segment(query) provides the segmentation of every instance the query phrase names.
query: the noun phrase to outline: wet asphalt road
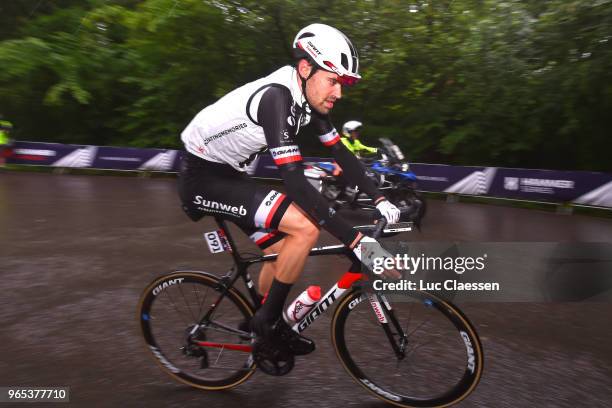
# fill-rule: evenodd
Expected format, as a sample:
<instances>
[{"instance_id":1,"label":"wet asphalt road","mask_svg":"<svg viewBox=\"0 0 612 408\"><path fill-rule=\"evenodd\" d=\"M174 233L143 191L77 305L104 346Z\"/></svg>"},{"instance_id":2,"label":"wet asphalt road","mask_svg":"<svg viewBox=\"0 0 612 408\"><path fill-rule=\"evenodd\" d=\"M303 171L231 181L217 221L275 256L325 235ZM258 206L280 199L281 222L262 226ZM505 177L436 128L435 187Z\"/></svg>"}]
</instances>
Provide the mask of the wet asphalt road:
<instances>
[{"instance_id":1,"label":"wet asphalt road","mask_svg":"<svg viewBox=\"0 0 612 408\"><path fill-rule=\"evenodd\" d=\"M293 371L285 377L270 377L259 372L234 390L216 393L200 391L175 382L165 375L152 360L141 339L135 311L141 290L156 276L183 266L222 274L231 265L227 254L210 255L200 234L214 228L209 218L194 224L179 209L174 179L161 179L14 173L0 173L0 320L2 324L0 357L0 386L70 386L73 406L263 407L278 406L307 407L385 407L344 373L329 343L329 314L318 320L308 332L317 342L317 351L307 358L299 358ZM496 303L467 305L462 308L479 330L486 355L485 371L478 389L460 406L469 407L603 407L612 405L612 303ZM560 215L538 211L472 204L432 201L424 231L401 239L438 241L612 241L612 219ZM336 280L347 262L335 256L309 260L302 279L293 290L297 293L309 283L327 285ZM256 252L256 248L240 235L238 242ZM324 232L320 243L333 243L334 239Z\"/></svg>"}]
</instances>

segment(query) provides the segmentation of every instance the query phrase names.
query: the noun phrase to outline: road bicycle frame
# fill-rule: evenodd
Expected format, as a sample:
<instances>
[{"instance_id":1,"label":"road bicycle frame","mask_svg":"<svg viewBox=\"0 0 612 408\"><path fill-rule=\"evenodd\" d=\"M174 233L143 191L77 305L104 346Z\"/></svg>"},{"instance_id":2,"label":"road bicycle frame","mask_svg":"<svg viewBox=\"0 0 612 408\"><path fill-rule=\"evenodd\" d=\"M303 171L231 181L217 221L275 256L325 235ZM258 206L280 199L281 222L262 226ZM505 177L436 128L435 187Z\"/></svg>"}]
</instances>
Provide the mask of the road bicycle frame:
<instances>
[{"instance_id":1,"label":"road bicycle frame","mask_svg":"<svg viewBox=\"0 0 612 408\"><path fill-rule=\"evenodd\" d=\"M249 294L255 310L261 305L262 298L257 291L248 271L248 267L259 263L276 260L279 255L275 254L245 258L241 256L237 250L237 246L227 227L225 220L214 217L220 229L220 234L227 242L227 249L230 251L236 265L224 276L220 279L219 283L222 293L213 303L212 307L201 320L200 324L209 320L217 306L224 296L226 291L232 287L238 279L242 277ZM344 274L321 298L302 319L292 326L293 330L300 333L307 329L314 321L328 310L339 299L358 282L367 278L364 273L348 271ZM404 358L404 353L406 336L395 316L392 308L384 295L371 293L367 295L374 312L398 358ZM350 255L349 249L343 245L331 245L333 246L318 247L311 250L309 256L340 255ZM195 341L197 345L204 347L222 348L240 351L252 352L251 346L242 344L215 343L204 341ZM389 324L392 324L397 333L403 333L398 339L394 338ZM366 299L365 295L353 300L354 306ZM228 331L237 332L236 328L224 327Z\"/></svg>"}]
</instances>

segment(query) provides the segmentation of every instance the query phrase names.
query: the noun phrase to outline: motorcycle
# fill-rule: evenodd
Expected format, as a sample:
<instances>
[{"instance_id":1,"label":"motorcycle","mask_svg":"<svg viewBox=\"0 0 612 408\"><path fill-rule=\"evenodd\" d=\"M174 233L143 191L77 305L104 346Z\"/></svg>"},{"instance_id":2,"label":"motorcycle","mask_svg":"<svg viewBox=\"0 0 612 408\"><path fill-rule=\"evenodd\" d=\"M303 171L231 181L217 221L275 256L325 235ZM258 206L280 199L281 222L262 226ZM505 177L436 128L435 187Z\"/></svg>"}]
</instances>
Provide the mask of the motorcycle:
<instances>
[{"instance_id":1,"label":"motorcycle","mask_svg":"<svg viewBox=\"0 0 612 408\"><path fill-rule=\"evenodd\" d=\"M408 212L402 215L401 221L412 221L416 227L420 228L421 222L426 212L426 201L423 195L416 190L417 184L417 177L410 169L409 164L401 150L390 139L380 138L381 145L375 158L359 158L365 167L367 175L390 201L399 208L411 208ZM333 176L334 164L330 162L310 162L306 164L305 175L311 184L327 199L332 203L332 207L336 210L347 207L354 210L358 209L371 211L376 208L371 199L363 193L360 193L357 186L348 186L342 176Z\"/></svg>"}]
</instances>

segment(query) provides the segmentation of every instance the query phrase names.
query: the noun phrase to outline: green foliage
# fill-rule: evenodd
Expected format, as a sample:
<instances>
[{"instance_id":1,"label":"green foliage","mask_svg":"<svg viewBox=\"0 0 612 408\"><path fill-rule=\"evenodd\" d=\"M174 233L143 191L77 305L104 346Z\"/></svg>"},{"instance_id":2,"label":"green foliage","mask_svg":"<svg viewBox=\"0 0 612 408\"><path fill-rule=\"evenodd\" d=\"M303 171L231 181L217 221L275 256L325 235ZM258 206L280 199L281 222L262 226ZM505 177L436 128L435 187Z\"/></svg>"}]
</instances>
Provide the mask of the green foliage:
<instances>
[{"instance_id":1,"label":"green foliage","mask_svg":"<svg viewBox=\"0 0 612 408\"><path fill-rule=\"evenodd\" d=\"M337 129L349 118L365 122L364 142L375 145L377 136L392 137L415 161L526 167L612 170L610 137L612 101L612 1L600 0L497 1L489 0L347 0L302 2L297 0L68 0L59 1L17 0L0 5L0 112L15 124L15 138L77 143L169 147L180 146L179 133L198 111L237 86L265 75L291 60L290 43L299 28L313 22L326 22L344 31L360 49L362 81L358 86L344 91L344 100L334 109L333 118ZM327 154L307 133L302 138L309 154Z\"/></svg>"}]
</instances>

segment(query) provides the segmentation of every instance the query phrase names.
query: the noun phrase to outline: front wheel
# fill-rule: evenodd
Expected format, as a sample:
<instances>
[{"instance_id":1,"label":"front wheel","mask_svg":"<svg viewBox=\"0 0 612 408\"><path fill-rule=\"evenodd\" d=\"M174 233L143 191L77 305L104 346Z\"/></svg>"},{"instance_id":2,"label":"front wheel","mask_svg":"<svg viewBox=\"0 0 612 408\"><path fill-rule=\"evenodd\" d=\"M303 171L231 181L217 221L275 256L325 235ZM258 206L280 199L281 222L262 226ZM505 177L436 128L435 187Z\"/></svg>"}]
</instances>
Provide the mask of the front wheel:
<instances>
[{"instance_id":1,"label":"front wheel","mask_svg":"<svg viewBox=\"0 0 612 408\"><path fill-rule=\"evenodd\" d=\"M225 289L218 277L203 272L189 271L178 271L156 278L143 292L138 307L138 319L148 349L163 371L175 379L194 387L210 390L219 390L231 388L240 384L252 375L256 367L251 355L250 334L246 332L245 323L254 313L253 306L234 288Z\"/></svg>"},{"instance_id":2,"label":"front wheel","mask_svg":"<svg viewBox=\"0 0 612 408\"><path fill-rule=\"evenodd\" d=\"M474 327L457 307L426 292L410 291L389 295L367 294L361 290L355 290L342 299L334 314L332 324L332 339L336 353L349 375L367 391L386 402L403 407L428 407L452 405L467 397L475 388L481 377L484 361L482 346Z\"/></svg>"}]
</instances>

